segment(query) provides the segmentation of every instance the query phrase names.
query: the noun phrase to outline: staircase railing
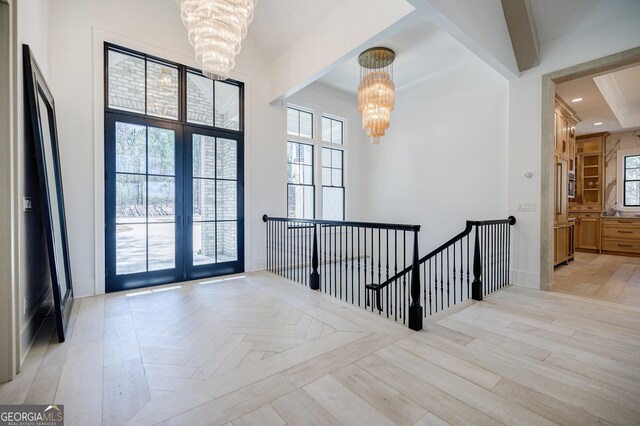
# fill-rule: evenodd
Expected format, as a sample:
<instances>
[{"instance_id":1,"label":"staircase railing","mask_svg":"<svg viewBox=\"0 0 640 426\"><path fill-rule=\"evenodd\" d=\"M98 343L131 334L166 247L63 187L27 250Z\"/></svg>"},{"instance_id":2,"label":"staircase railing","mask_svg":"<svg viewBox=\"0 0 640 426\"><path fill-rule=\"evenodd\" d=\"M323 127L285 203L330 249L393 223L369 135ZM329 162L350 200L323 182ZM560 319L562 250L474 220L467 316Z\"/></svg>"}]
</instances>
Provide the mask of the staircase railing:
<instances>
[{"instance_id":1,"label":"staircase railing","mask_svg":"<svg viewBox=\"0 0 640 426\"><path fill-rule=\"evenodd\" d=\"M512 215L508 219L481 221L468 221L463 231L420 259L418 244L419 225L408 225L362 222L349 222L269 217L265 214L262 219L266 222L267 270L358 306L372 310L409 326L413 331L422 329L423 319L469 299L480 300L486 295L509 285L509 277L511 226L517 222Z\"/></svg>"},{"instance_id":2,"label":"staircase railing","mask_svg":"<svg viewBox=\"0 0 640 426\"><path fill-rule=\"evenodd\" d=\"M420 282L424 284L421 295L425 318L444 310L468 299L482 300L484 296L509 285L510 248L511 232L510 227L516 223L515 217L511 216L507 219L482 221L467 221L465 229L460 233L417 261L420 277ZM382 294L387 288L397 286L404 276L411 274L412 270L405 269L380 284L369 284L367 288L375 293L376 307L381 312ZM475 227L475 234L472 241L471 234Z\"/></svg>"},{"instance_id":3,"label":"staircase railing","mask_svg":"<svg viewBox=\"0 0 640 426\"><path fill-rule=\"evenodd\" d=\"M385 281L403 271L416 267L419 258L418 237L420 226L416 225L281 218L264 215L262 220L266 223L267 259L267 270L360 307L374 309L368 284ZM411 329L422 329L422 309L420 305L420 274L407 274L399 278L398 284L386 290L382 302L377 306L380 314L408 324Z\"/></svg>"}]
</instances>

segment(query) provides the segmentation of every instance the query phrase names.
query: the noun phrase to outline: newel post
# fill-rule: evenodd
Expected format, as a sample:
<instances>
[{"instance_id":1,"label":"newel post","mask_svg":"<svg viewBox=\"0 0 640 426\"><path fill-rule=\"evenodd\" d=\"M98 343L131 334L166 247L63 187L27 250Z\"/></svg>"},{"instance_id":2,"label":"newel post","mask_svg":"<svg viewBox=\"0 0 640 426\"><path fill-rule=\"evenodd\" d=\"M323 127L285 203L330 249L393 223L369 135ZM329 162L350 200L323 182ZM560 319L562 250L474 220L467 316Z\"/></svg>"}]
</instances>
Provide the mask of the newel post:
<instances>
[{"instance_id":1,"label":"newel post","mask_svg":"<svg viewBox=\"0 0 640 426\"><path fill-rule=\"evenodd\" d=\"M319 263L318 258L318 246L317 229L317 225L313 224L313 238L312 267L312 271L310 275L310 282L309 287L313 290L320 290L320 276L318 270Z\"/></svg>"},{"instance_id":2,"label":"newel post","mask_svg":"<svg viewBox=\"0 0 640 426\"><path fill-rule=\"evenodd\" d=\"M419 256L418 237L419 227L414 229L413 262L411 272L411 302L409 308L409 313L408 324L409 328L415 331L423 330L423 310L420 305L421 283L420 279Z\"/></svg>"},{"instance_id":3,"label":"newel post","mask_svg":"<svg viewBox=\"0 0 640 426\"><path fill-rule=\"evenodd\" d=\"M474 250L473 271L474 279L472 283L472 300L483 301L483 288L481 279L482 271L482 267L479 238L480 226L476 224L475 241L474 246Z\"/></svg>"}]
</instances>

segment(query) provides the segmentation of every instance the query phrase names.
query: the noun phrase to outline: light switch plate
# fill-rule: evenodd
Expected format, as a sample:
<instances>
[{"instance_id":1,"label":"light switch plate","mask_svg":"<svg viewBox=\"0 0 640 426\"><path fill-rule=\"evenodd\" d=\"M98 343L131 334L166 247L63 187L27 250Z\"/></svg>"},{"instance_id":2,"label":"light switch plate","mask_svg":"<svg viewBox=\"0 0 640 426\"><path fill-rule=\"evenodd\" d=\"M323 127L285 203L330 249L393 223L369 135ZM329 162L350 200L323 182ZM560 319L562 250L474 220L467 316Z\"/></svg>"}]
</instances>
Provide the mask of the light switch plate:
<instances>
[{"instance_id":1,"label":"light switch plate","mask_svg":"<svg viewBox=\"0 0 640 426\"><path fill-rule=\"evenodd\" d=\"M536 209L536 203L534 202L520 202L519 204L518 202L517 210L521 212L534 212Z\"/></svg>"},{"instance_id":2,"label":"light switch plate","mask_svg":"<svg viewBox=\"0 0 640 426\"><path fill-rule=\"evenodd\" d=\"M23 197L23 211L26 212L31 211L33 207L32 206L32 199L29 197Z\"/></svg>"}]
</instances>

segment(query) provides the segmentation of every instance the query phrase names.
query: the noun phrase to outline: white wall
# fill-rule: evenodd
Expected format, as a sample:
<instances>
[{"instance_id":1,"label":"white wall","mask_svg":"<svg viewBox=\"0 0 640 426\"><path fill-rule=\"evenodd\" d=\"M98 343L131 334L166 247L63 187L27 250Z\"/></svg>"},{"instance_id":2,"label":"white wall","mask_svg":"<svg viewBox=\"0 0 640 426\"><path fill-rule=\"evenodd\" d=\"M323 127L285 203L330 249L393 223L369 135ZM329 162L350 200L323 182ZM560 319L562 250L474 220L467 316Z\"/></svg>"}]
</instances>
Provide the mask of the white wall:
<instances>
[{"instance_id":1,"label":"white wall","mask_svg":"<svg viewBox=\"0 0 640 426\"><path fill-rule=\"evenodd\" d=\"M50 2L46 0L23 0L14 2L16 9L16 62L14 66L16 73L16 120L15 124L16 134L16 145L14 161L15 181L15 215L17 228L18 244L16 251L18 255L18 280L19 284L18 305L20 321L20 355L23 360L41 324L43 312L40 312L51 293L51 284L47 269L48 265L43 258L47 255L43 235L38 235L40 227L40 211L22 212L22 196L34 197L33 188L29 186L29 179L38 178L33 169L36 161L25 157L25 127L22 52L22 44L29 44L45 79L50 83L50 27L49 22ZM38 201L34 199L34 207L39 206Z\"/></svg>"},{"instance_id":2,"label":"white wall","mask_svg":"<svg viewBox=\"0 0 640 426\"><path fill-rule=\"evenodd\" d=\"M391 126L379 146L367 145L368 174L365 180L368 193L369 220L422 225L420 244L420 253L425 254L464 229L466 220L507 218L506 204L508 81L475 55L469 53L468 58L451 71L417 83L397 92L395 109L391 116Z\"/></svg>"},{"instance_id":3,"label":"white wall","mask_svg":"<svg viewBox=\"0 0 640 426\"><path fill-rule=\"evenodd\" d=\"M195 66L192 47L188 44L186 32L180 20L178 8L173 0L57 0L51 4L51 85L56 99L62 168L65 190L71 261L75 293L80 296L104 292L104 247L102 227L104 223L103 184L103 96L102 41L109 41L182 63ZM263 213L282 214L286 211L285 191L273 191L281 186L286 176L284 167L278 168L272 165L282 163L285 154L279 150L284 123L281 106L269 106L269 82L264 78L266 65L248 38L244 43L233 77L246 83L245 169L246 266L249 271L262 267L265 261Z\"/></svg>"},{"instance_id":4,"label":"white wall","mask_svg":"<svg viewBox=\"0 0 640 426\"><path fill-rule=\"evenodd\" d=\"M541 183L540 179L541 143L541 78L544 74L635 47L640 45L640 2L627 0L614 2L601 2L582 23L579 30L541 46L541 65L522 74L521 78L509 82L509 150L508 165L509 171L508 210L518 218L519 224L512 260L512 270L515 274L515 283L538 288L540 284L540 221ZM518 202L535 202L537 207L536 212L516 212ZM533 179L526 179L523 174L529 171L534 173Z\"/></svg>"}]
</instances>

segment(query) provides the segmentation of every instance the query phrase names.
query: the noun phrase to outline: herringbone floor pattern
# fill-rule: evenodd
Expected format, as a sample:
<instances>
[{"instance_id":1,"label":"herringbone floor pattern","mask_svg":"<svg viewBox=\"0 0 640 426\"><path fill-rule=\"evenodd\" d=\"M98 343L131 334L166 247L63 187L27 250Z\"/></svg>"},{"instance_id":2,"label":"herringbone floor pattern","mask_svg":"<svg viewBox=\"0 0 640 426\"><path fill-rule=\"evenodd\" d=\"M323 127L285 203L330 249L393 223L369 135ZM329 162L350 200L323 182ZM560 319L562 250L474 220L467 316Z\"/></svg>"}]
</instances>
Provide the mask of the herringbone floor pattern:
<instances>
[{"instance_id":1,"label":"herringbone floor pattern","mask_svg":"<svg viewBox=\"0 0 640 426\"><path fill-rule=\"evenodd\" d=\"M206 284L188 283L177 288L163 287L133 295L119 294L79 299L73 309L68 341L58 345L50 323L44 328L15 380L0 386L0 403L64 403L67 425L224 425L330 425L563 424L638 424L640 417L640 308L606 301L512 287L488 296L485 300L425 324L425 331L416 333L396 323L268 273L256 273L244 278Z\"/></svg>"}]
</instances>

